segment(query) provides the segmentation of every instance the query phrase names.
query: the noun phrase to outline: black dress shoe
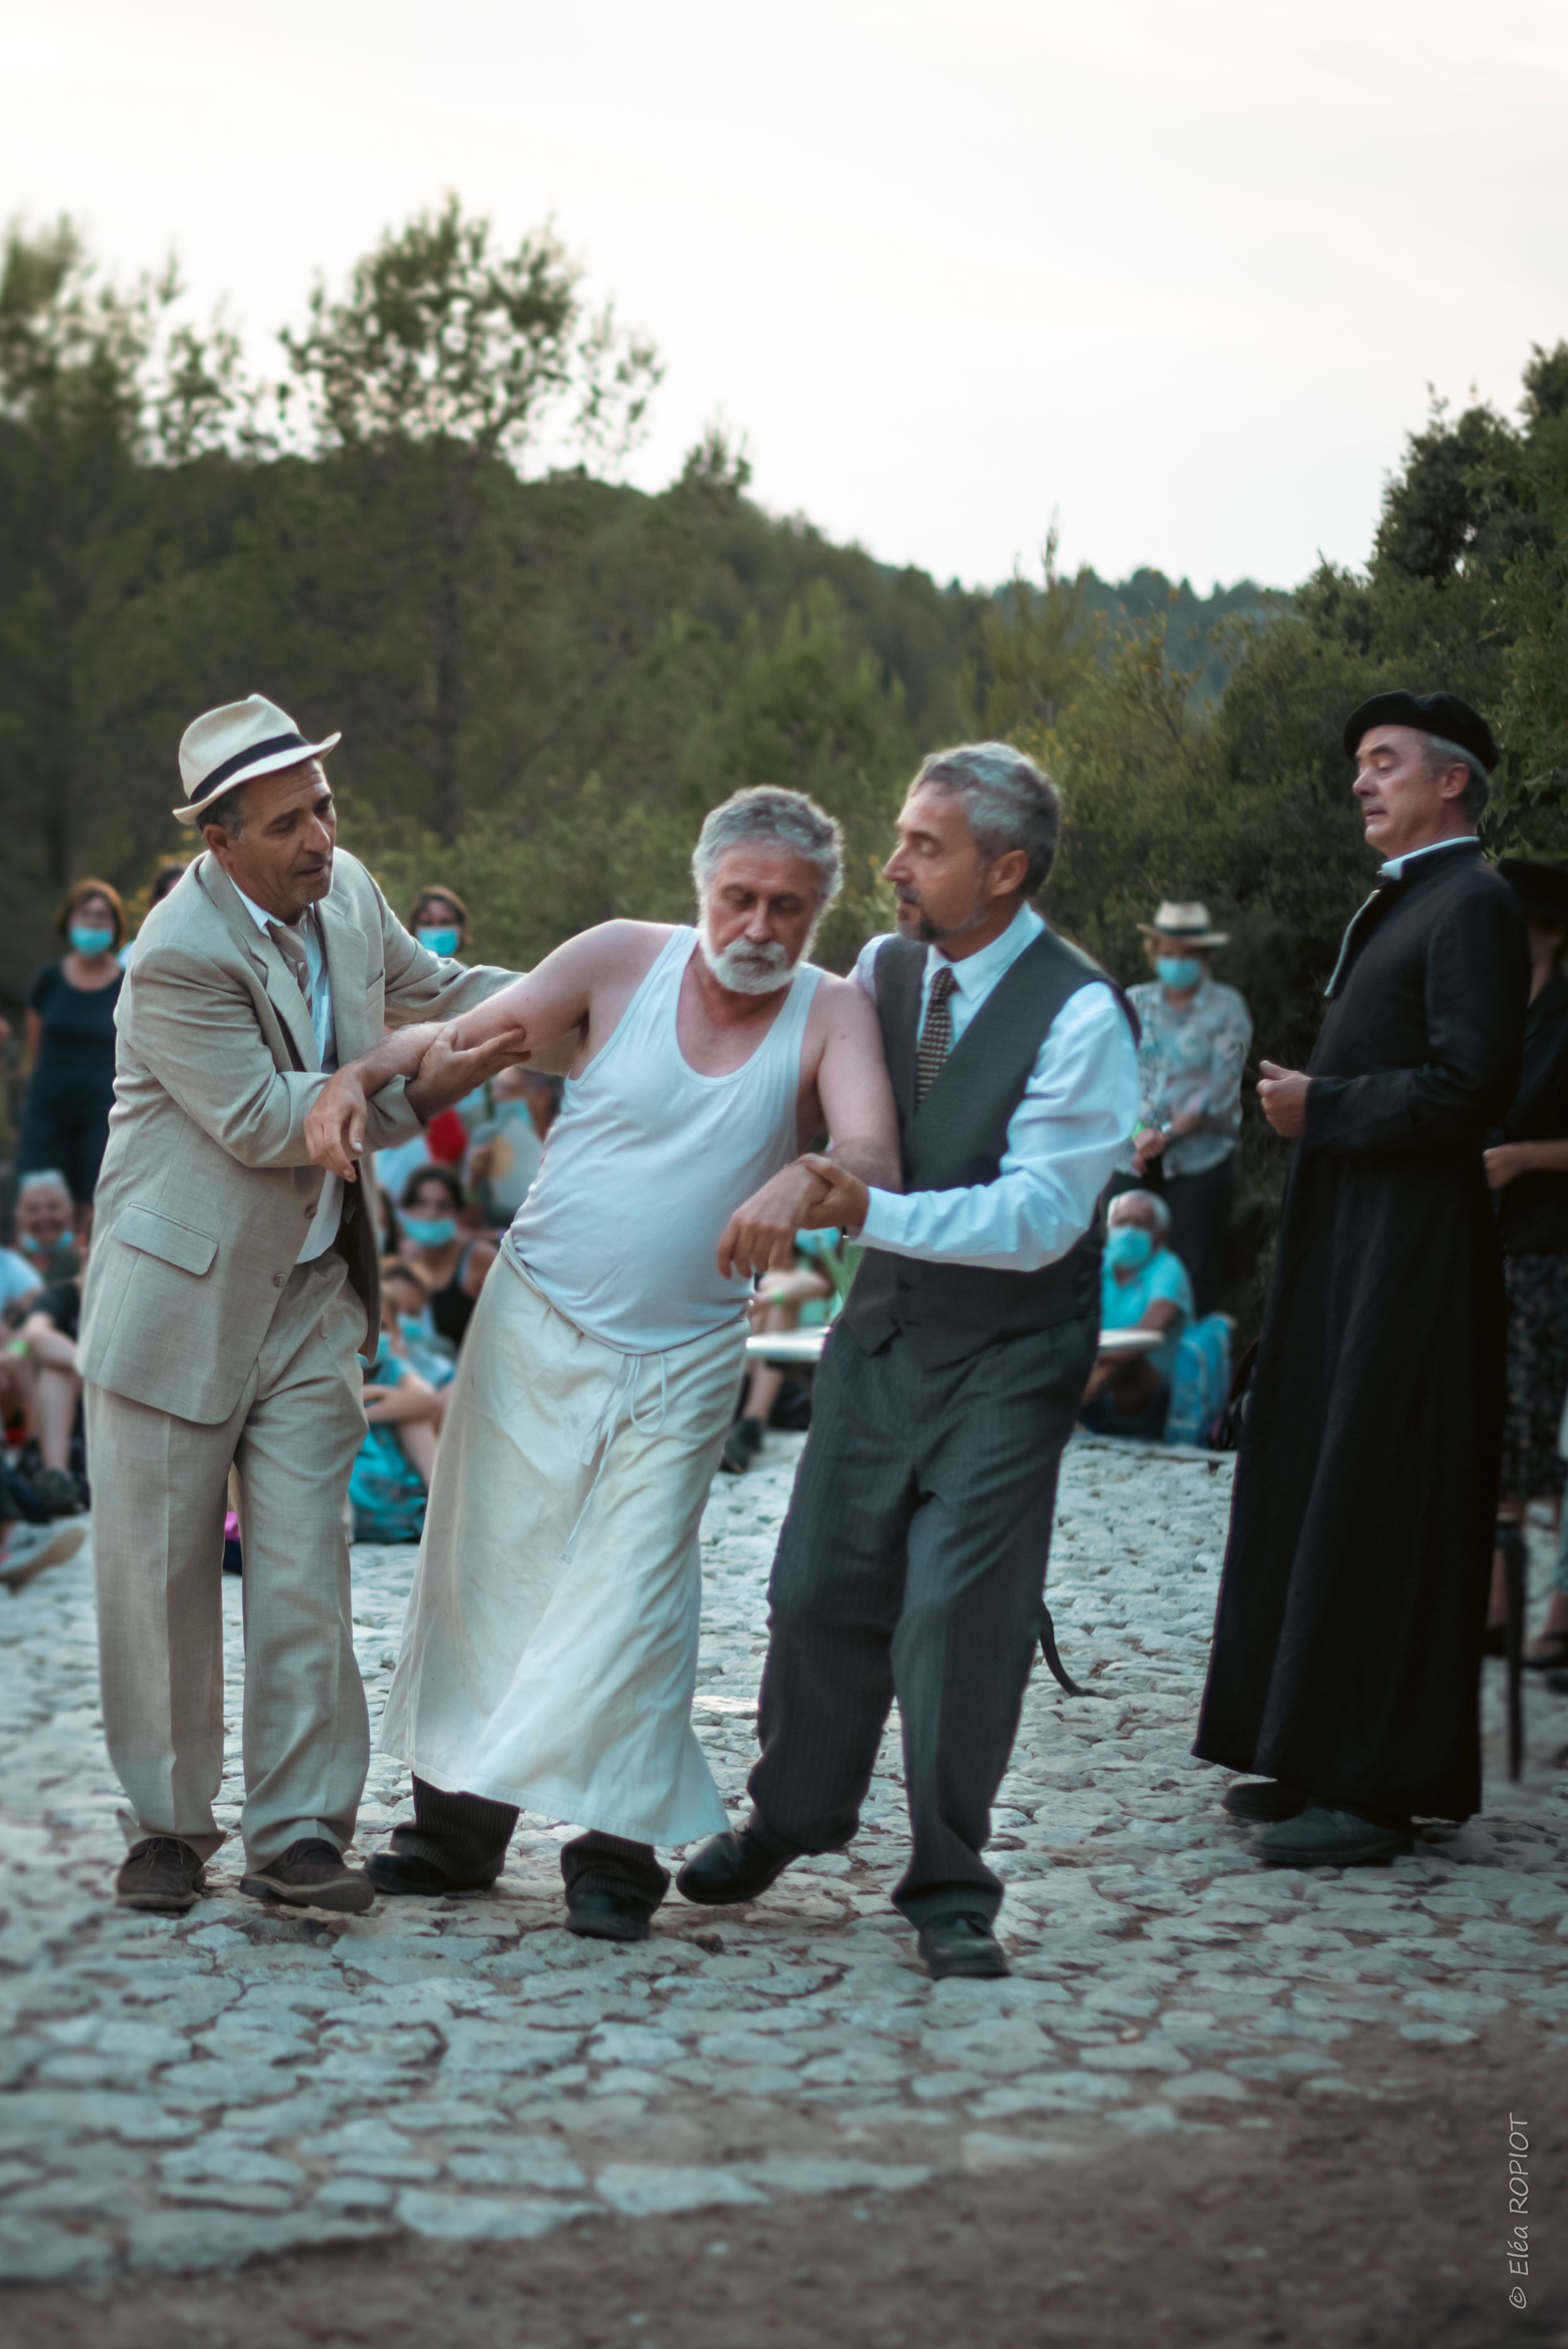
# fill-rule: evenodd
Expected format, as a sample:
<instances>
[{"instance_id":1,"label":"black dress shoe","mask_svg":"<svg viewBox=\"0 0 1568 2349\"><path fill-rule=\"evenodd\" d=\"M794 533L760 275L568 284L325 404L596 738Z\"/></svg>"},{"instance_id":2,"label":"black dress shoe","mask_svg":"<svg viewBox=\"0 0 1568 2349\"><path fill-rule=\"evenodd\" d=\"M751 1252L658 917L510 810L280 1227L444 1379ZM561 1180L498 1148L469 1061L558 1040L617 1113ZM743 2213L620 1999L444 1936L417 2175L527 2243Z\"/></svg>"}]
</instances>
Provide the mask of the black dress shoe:
<instances>
[{"instance_id":1,"label":"black dress shoe","mask_svg":"<svg viewBox=\"0 0 1568 2349\"><path fill-rule=\"evenodd\" d=\"M918 1930L919 1951L934 1980L959 1977L991 1979L1008 1976L1010 1970L1005 1952L995 1939L988 1919L977 1912L957 1912L943 1916Z\"/></svg>"},{"instance_id":2,"label":"black dress shoe","mask_svg":"<svg viewBox=\"0 0 1568 2349\"><path fill-rule=\"evenodd\" d=\"M116 1902L129 1909L166 1913L184 1913L193 1906L204 1884L204 1862L191 1846L172 1836L156 1836L141 1839L130 1847L116 1878Z\"/></svg>"},{"instance_id":3,"label":"black dress shoe","mask_svg":"<svg viewBox=\"0 0 1568 2349\"><path fill-rule=\"evenodd\" d=\"M364 1913L374 1904L374 1887L363 1872L348 1869L337 1849L323 1837L296 1839L274 1862L242 1876L240 1890L260 1899L322 1909L342 1913Z\"/></svg>"},{"instance_id":4,"label":"black dress shoe","mask_svg":"<svg viewBox=\"0 0 1568 2349\"><path fill-rule=\"evenodd\" d=\"M763 1424L759 1419L742 1418L732 1424L721 1454L720 1469L726 1473L736 1475L747 1473L761 1451L763 1443Z\"/></svg>"},{"instance_id":5,"label":"black dress shoe","mask_svg":"<svg viewBox=\"0 0 1568 2349\"><path fill-rule=\"evenodd\" d=\"M651 1911L645 1901L600 1887L584 1887L568 1894L566 1929L582 1937L627 1942L646 1940L651 1935Z\"/></svg>"},{"instance_id":6,"label":"black dress shoe","mask_svg":"<svg viewBox=\"0 0 1568 2349\"><path fill-rule=\"evenodd\" d=\"M394 1847L373 1854L366 1862L365 1875L377 1893L392 1896L410 1895L435 1898L487 1890L498 1880L490 1876L475 1879L456 1879L426 1857L400 1852Z\"/></svg>"},{"instance_id":7,"label":"black dress shoe","mask_svg":"<svg viewBox=\"0 0 1568 2349\"><path fill-rule=\"evenodd\" d=\"M1227 1788L1222 1799L1222 1807L1230 1816L1252 1824L1271 1824L1293 1818L1310 1806L1312 1796L1280 1781L1265 1780L1237 1780Z\"/></svg>"},{"instance_id":8,"label":"black dress shoe","mask_svg":"<svg viewBox=\"0 0 1568 2349\"><path fill-rule=\"evenodd\" d=\"M1347 1809L1314 1805L1295 1816L1263 1829L1254 1839L1253 1849L1268 1864L1302 1868L1385 1865L1411 1849L1413 1837L1409 1826L1381 1822Z\"/></svg>"},{"instance_id":9,"label":"black dress shoe","mask_svg":"<svg viewBox=\"0 0 1568 2349\"><path fill-rule=\"evenodd\" d=\"M781 1855L768 1846L749 1828L719 1834L707 1841L679 1870L675 1883L682 1897L697 1905L739 1905L758 1899L778 1878L796 1854L786 1852Z\"/></svg>"}]
</instances>

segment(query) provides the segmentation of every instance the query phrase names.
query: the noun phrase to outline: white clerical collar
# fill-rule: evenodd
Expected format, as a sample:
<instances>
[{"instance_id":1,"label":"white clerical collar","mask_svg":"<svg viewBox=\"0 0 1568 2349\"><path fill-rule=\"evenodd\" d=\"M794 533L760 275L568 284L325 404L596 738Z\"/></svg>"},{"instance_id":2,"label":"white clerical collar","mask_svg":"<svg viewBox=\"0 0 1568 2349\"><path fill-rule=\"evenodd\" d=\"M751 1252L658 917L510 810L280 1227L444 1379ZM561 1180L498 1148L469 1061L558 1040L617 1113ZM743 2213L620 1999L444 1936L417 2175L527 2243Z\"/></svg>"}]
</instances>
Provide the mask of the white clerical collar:
<instances>
[{"instance_id":1,"label":"white clerical collar","mask_svg":"<svg viewBox=\"0 0 1568 2349\"><path fill-rule=\"evenodd\" d=\"M1026 902L1021 905L1010 926L995 938L972 955L954 960L943 954L939 946L933 944L928 949L925 983L928 987L937 968L945 966L951 969L957 990L966 998L990 989L1047 926L1038 913Z\"/></svg>"},{"instance_id":2,"label":"white clerical collar","mask_svg":"<svg viewBox=\"0 0 1568 2349\"><path fill-rule=\"evenodd\" d=\"M1423 846L1380 864L1377 877L1383 881L1396 881L1401 878L1409 865L1419 859L1435 855L1452 849L1478 846L1477 835L1459 835Z\"/></svg>"}]
</instances>

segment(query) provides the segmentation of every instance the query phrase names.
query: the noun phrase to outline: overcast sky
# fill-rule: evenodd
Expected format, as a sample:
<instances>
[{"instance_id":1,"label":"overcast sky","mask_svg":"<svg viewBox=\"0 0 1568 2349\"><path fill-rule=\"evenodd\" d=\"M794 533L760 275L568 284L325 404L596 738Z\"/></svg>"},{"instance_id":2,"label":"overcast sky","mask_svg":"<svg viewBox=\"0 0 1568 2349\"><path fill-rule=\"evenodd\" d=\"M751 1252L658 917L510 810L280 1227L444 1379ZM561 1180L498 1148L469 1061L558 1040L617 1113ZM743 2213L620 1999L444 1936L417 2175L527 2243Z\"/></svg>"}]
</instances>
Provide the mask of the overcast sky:
<instances>
[{"instance_id":1,"label":"overcast sky","mask_svg":"<svg viewBox=\"0 0 1568 2349\"><path fill-rule=\"evenodd\" d=\"M658 342L668 370L633 479L662 485L709 419L748 437L758 496L886 559L987 582L1032 559L1056 509L1066 558L1118 576L1144 562L1194 579L1295 581L1316 558L1364 559L1384 478L1436 390L1513 404L1529 347L1568 333L1568 5L1551 0L1320 0L1290 9L1244 0L270 0L265 9L172 0L0 0L0 214L77 214L114 268L128 274L175 251L202 306L226 295L259 359L321 271L333 285L384 230L454 189L514 239L551 213L600 293Z\"/></svg>"}]
</instances>

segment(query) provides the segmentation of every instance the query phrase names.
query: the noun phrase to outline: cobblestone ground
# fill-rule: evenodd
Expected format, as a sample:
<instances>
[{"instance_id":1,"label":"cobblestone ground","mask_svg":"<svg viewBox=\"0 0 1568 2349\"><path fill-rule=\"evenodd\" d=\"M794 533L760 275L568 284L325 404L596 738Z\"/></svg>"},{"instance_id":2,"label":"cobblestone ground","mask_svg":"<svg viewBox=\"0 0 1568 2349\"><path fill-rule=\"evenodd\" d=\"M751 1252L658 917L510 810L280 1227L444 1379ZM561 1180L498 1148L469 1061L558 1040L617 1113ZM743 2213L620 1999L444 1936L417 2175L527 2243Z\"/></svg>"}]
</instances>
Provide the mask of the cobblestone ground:
<instances>
[{"instance_id":1,"label":"cobblestone ground","mask_svg":"<svg viewBox=\"0 0 1568 2349\"><path fill-rule=\"evenodd\" d=\"M1229 1501L1230 1464L1078 1442L1065 1470L1051 1594L1065 1656L1099 1697L1068 1702L1039 1673L995 1820L1011 1982L931 1985L887 1897L906 1850L896 1746L889 1743L854 1850L798 1866L755 1909L715 1913L670 1900L645 1948L584 1943L563 1933L557 1850L569 1827L527 1821L492 1895L439 1904L384 1902L364 1920L281 1916L239 1896L237 1844L219 1853L206 1899L180 1920L119 1915L107 1898L120 1845L98 1714L90 1575L84 1557L0 1603L0 2278L92 2282L123 2271L212 2268L269 2251L397 2235L449 2242L527 2240L589 2215L677 2213L799 2194L895 2192L939 2175L1087 2157L1137 2135L1268 2130L1287 2097L1415 2099L1448 2048L1527 2030L1556 2044L1568 1999L1567 1809L1552 1761L1560 1709L1536 1698L1527 1783L1511 1789L1493 1763L1486 1817L1461 1830L1433 1830L1393 1869L1315 1876L1260 1871L1217 1808L1221 1780L1189 1757ZM768 1567L799 1446L780 1440L745 1480L717 1482L704 1526L707 1594L696 1718L726 1795L739 1804L750 1753ZM411 1550L358 1550L355 1622L374 1710L386 1691L414 1557ZM377 1762L360 1823L364 1852L399 1815L400 1774ZM239 1587L228 1584L230 1704L238 1716Z\"/></svg>"}]
</instances>

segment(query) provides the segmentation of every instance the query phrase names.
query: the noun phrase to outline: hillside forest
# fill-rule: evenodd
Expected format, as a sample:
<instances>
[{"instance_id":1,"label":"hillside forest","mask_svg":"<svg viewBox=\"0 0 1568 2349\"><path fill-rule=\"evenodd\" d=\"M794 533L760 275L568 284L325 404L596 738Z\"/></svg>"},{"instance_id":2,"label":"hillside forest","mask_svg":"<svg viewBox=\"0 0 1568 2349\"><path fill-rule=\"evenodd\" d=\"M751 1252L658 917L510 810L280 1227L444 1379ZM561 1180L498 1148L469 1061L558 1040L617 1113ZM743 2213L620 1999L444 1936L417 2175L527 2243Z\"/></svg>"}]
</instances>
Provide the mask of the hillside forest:
<instances>
[{"instance_id":1,"label":"hillside forest","mask_svg":"<svg viewBox=\"0 0 1568 2349\"><path fill-rule=\"evenodd\" d=\"M179 733L196 711L253 690L280 701L309 732L344 731L331 764L343 838L402 905L418 882L441 880L465 896L483 957L527 966L571 931L616 914L686 918L689 848L704 811L740 783L771 780L810 791L845 824L850 880L818 950L840 969L888 913L878 874L903 787L923 752L965 736L1016 740L1050 768L1066 800L1064 849L1047 896L1050 916L1125 980L1144 975L1138 924L1161 896L1202 896L1233 937L1220 971L1249 997L1264 1052L1293 1063L1309 1051L1338 936L1368 877L1338 733L1346 710L1380 686L1447 687L1480 706L1506 747L1486 832L1490 846L1568 854L1568 343L1534 350L1515 411L1433 405L1392 471L1364 567L1322 566L1286 594L1243 584L1206 597L1147 570L1120 584L1059 571L1049 531L1036 571L985 593L884 564L753 500L744 445L714 428L657 494L617 478L658 392L658 352L591 300L582 272L552 230L509 247L454 198L386 236L337 288L318 285L270 373L255 372L225 318L193 326L172 272L125 288L108 280L70 223L8 232L0 265L0 797L9 853L0 872L0 993L12 1004L55 946L50 918L67 884L91 872L137 901L160 859L191 848L171 817ZM1245 1312L1272 1226L1280 1156L1250 1115L1233 1285Z\"/></svg>"}]
</instances>

